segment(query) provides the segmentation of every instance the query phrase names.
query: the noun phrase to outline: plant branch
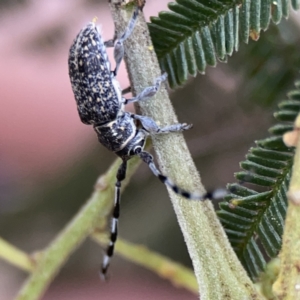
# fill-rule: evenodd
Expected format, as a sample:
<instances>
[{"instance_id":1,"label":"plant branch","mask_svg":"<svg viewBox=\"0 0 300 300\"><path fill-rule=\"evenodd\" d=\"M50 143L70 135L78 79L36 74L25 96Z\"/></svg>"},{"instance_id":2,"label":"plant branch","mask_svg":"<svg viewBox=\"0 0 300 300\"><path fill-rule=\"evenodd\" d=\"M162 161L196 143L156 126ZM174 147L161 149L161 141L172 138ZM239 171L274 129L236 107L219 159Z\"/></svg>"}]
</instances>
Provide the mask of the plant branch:
<instances>
[{"instance_id":1,"label":"plant branch","mask_svg":"<svg viewBox=\"0 0 300 300\"><path fill-rule=\"evenodd\" d=\"M293 131L295 138L295 144L296 148L293 167L292 175L290 183L289 190L287 194L288 198L288 206L285 223L285 229L284 231L282 249L280 255L280 270L278 278L274 284L273 287L274 292L279 300L283 299L288 300L292 300L300 299L300 140L299 136L300 124L300 116L299 114L295 122L295 130Z\"/></svg>"},{"instance_id":2,"label":"plant branch","mask_svg":"<svg viewBox=\"0 0 300 300\"><path fill-rule=\"evenodd\" d=\"M182 287L194 293L198 293L198 287L196 279L193 272L191 270L180 264L175 262L164 256L154 252L141 245L136 245L127 241L118 238L116 245L115 252L128 260L146 268L152 271L162 277L168 280L174 285L178 287ZM106 235L99 233L95 233L91 235L94 240L102 245L106 245L108 240Z\"/></svg>"},{"instance_id":3,"label":"plant branch","mask_svg":"<svg viewBox=\"0 0 300 300\"><path fill-rule=\"evenodd\" d=\"M251 281L242 267L231 247L221 226L210 201L188 201L168 190L181 229L185 239L190 256L192 260L202 299L230 299L234 300L247 299L261 299ZM161 170L184 188L191 191L204 191L198 172L193 162L182 134L174 133L170 134L152 137L154 147ZM161 73L149 34L146 22L141 12L138 21L133 33L125 43L125 60L134 94L140 92L143 88L152 84L154 79ZM139 108L143 114L153 118L161 126L178 122L168 95L165 85L151 100L139 102ZM111 8L117 32L124 32L132 13L132 9L123 9L118 0L112 0ZM132 8L132 2L127 6Z\"/></svg>"},{"instance_id":4,"label":"plant branch","mask_svg":"<svg viewBox=\"0 0 300 300\"><path fill-rule=\"evenodd\" d=\"M4 260L21 269L25 271L30 272L34 270L35 264L34 259L33 259L26 253L22 251L6 241L4 239L0 238L0 257Z\"/></svg>"},{"instance_id":5,"label":"plant branch","mask_svg":"<svg viewBox=\"0 0 300 300\"><path fill-rule=\"evenodd\" d=\"M268 263L265 268L264 272L260 274L259 281L255 283L256 286L258 290L260 290L261 294L264 295L266 299L271 300L277 300L277 297L274 295L272 287L278 276L280 268L280 259L277 257L268 262Z\"/></svg>"},{"instance_id":6,"label":"plant branch","mask_svg":"<svg viewBox=\"0 0 300 300\"><path fill-rule=\"evenodd\" d=\"M102 220L102 226L111 211L114 195L114 185L116 173L121 161L120 159L117 159L106 173L98 178L95 189L91 197L77 214L57 237L41 255L40 259L32 274L22 288L15 300L36 300L40 298L56 274L71 254L85 239ZM127 175L126 179L122 185L122 189L126 186L131 176L135 171L140 163L139 159L135 158L129 161Z\"/></svg>"}]
</instances>

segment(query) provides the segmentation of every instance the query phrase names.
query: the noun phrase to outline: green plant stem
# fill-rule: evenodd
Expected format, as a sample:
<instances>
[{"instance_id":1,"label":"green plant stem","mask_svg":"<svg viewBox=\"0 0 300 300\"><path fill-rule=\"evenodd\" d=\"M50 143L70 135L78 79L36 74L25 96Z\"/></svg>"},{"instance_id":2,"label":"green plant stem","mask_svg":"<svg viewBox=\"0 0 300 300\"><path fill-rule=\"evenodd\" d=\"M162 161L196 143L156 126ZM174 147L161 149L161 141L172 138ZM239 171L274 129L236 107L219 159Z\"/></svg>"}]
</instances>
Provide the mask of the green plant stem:
<instances>
[{"instance_id":1,"label":"green plant stem","mask_svg":"<svg viewBox=\"0 0 300 300\"><path fill-rule=\"evenodd\" d=\"M274 292L279 300L283 299L288 300L295 300L300 299L300 139L298 135L291 180L288 193L288 206L285 223L285 227L283 239L282 249L280 253L280 270L278 278L273 287ZM295 123L295 127L299 135L300 121L300 115L298 115Z\"/></svg>"},{"instance_id":2,"label":"green plant stem","mask_svg":"<svg viewBox=\"0 0 300 300\"><path fill-rule=\"evenodd\" d=\"M121 162L118 158L105 175L103 175L98 179L92 196L77 214L57 237L41 255L37 265L32 274L23 286L15 300L36 300L40 298L56 274L71 254L84 240L93 230L100 221L104 221L110 213L114 196L114 185L116 173ZM127 184L131 176L137 168L140 162L136 157L129 161L128 168L127 177L122 186L123 189Z\"/></svg>"},{"instance_id":3,"label":"green plant stem","mask_svg":"<svg viewBox=\"0 0 300 300\"><path fill-rule=\"evenodd\" d=\"M20 250L11 244L4 240L4 239L0 238L0 257L4 260L21 269L25 271L30 272L34 269L35 263L33 259L26 253Z\"/></svg>"},{"instance_id":4,"label":"green plant stem","mask_svg":"<svg viewBox=\"0 0 300 300\"><path fill-rule=\"evenodd\" d=\"M176 195L169 190L169 194L190 255L192 260L200 291L202 300L215 299L213 300L224 299L238 300L245 299L260 299L260 296L238 260L227 239L226 235L221 226L210 201L188 201ZM166 135L157 135L152 137L154 147L161 170L184 188L191 191L204 191L198 172L192 160L182 134L173 133ZM125 60L129 75L133 92L138 93L144 88L152 84L154 79L161 73L149 34L148 27L141 12L138 21L133 33L125 43ZM164 85L154 98L139 103L142 113L152 118L161 126L178 122L168 95L166 87ZM132 13L132 9L125 9L119 5L120 1L112 0L111 7L117 31L122 33L127 25ZM127 6L132 8L132 2Z\"/></svg>"},{"instance_id":5,"label":"green plant stem","mask_svg":"<svg viewBox=\"0 0 300 300\"><path fill-rule=\"evenodd\" d=\"M178 287L182 287L194 293L198 293L198 287L196 279L193 272L189 269L182 265L173 261L166 257L152 251L141 245L136 245L123 240L119 237L116 244L115 253L116 253L130 261L131 261L152 271L162 277L168 280L173 284ZM92 238L99 243L103 245L107 245L107 239L106 235L99 233L92 234Z\"/></svg>"},{"instance_id":6,"label":"green plant stem","mask_svg":"<svg viewBox=\"0 0 300 300\"><path fill-rule=\"evenodd\" d=\"M260 290L262 295L263 295L269 300L275 300L277 299L273 292L273 291L272 287L278 276L280 268L280 260L277 256L277 258L272 259L267 265L263 273L261 275L260 273L260 278L259 282L256 282L256 288Z\"/></svg>"}]
</instances>

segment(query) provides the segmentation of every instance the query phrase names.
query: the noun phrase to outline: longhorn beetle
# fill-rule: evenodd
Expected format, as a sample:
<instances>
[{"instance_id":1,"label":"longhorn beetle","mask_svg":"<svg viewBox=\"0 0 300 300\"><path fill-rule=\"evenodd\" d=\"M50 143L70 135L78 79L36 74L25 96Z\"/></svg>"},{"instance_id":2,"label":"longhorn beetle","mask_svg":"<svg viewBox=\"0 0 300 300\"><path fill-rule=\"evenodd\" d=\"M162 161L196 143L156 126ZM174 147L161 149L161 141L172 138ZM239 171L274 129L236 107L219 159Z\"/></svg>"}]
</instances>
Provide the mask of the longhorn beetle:
<instances>
[{"instance_id":1,"label":"longhorn beetle","mask_svg":"<svg viewBox=\"0 0 300 300\"><path fill-rule=\"evenodd\" d=\"M121 182L125 179L127 162L131 157L137 155L148 165L153 174L176 193L188 199L194 199L203 200L209 196L208 194L191 193L179 187L159 171L154 162L152 155L143 150L146 138L150 134L158 134L184 131L192 127L187 124L174 124L164 127L159 127L152 118L124 111L124 104L140 101L155 95L161 85L167 78L166 72L156 78L153 86L147 87L135 97L128 99L123 98L119 84L116 78L117 73L124 55L123 43L131 34L135 26L140 8L136 7L125 31L111 40L104 42L94 21L90 23L79 32L70 49L68 62L70 79L81 121L85 124L92 125L98 136L100 143L122 159L122 163L119 168L116 177L114 206L112 216L112 224L109 244L101 268L101 277L105 279L110 261L114 251L114 246L117 238L120 203L120 194ZM115 68L112 72L106 51L106 47L114 47ZM141 125L137 126L137 120Z\"/></svg>"}]
</instances>

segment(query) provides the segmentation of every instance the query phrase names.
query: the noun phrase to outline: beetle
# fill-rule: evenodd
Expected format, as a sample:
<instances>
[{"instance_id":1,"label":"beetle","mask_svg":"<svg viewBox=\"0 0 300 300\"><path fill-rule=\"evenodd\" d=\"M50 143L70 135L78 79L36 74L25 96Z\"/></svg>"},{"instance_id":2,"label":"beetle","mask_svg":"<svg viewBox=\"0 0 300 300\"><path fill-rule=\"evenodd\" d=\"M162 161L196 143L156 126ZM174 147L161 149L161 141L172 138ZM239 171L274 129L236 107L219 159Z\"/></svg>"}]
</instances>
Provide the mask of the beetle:
<instances>
[{"instance_id":1,"label":"beetle","mask_svg":"<svg viewBox=\"0 0 300 300\"><path fill-rule=\"evenodd\" d=\"M76 102L79 115L82 122L93 127L101 144L121 158L122 162L117 172L115 187L115 194L110 240L101 268L101 277L105 279L117 238L119 213L120 209L120 194L121 182L125 179L128 160L134 156L139 156L149 167L153 174L176 193L188 199L204 200L209 194L191 193L179 187L159 171L155 164L151 154L143 150L147 136L151 134L165 134L173 132L178 132L190 129L193 126L185 123L174 124L160 128L154 120L149 117L131 113L124 110L124 105L153 97L167 77L166 73L158 76L155 80L153 85L145 88L141 93L131 99L127 99L123 97L119 84L116 78L124 53L123 43L133 32L140 10L136 6L125 32L111 40L104 42L94 20L81 30L71 46L69 54L69 75ZM112 70L105 47L114 47L115 70Z\"/></svg>"}]
</instances>

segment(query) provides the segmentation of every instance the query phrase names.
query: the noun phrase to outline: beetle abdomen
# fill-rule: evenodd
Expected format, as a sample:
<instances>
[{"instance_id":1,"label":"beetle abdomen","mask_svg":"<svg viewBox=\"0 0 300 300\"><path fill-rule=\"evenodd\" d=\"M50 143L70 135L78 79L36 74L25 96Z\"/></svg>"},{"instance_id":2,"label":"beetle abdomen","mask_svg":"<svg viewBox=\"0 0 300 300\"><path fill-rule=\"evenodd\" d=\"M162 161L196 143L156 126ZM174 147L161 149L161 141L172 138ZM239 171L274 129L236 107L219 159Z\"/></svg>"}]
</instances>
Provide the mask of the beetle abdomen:
<instances>
[{"instance_id":1,"label":"beetle abdomen","mask_svg":"<svg viewBox=\"0 0 300 300\"><path fill-rule=\"evenodd\" d=\"M121 106L121 94L112 81L112 74L110 68L110 64L106 52L106 48L95 24L92 22L82 29L71 46L69 57L69 74L73 90L77 104L78 111L82 122L86 124L103 124L116 119Z\"/></svg>"}]
</instances>

